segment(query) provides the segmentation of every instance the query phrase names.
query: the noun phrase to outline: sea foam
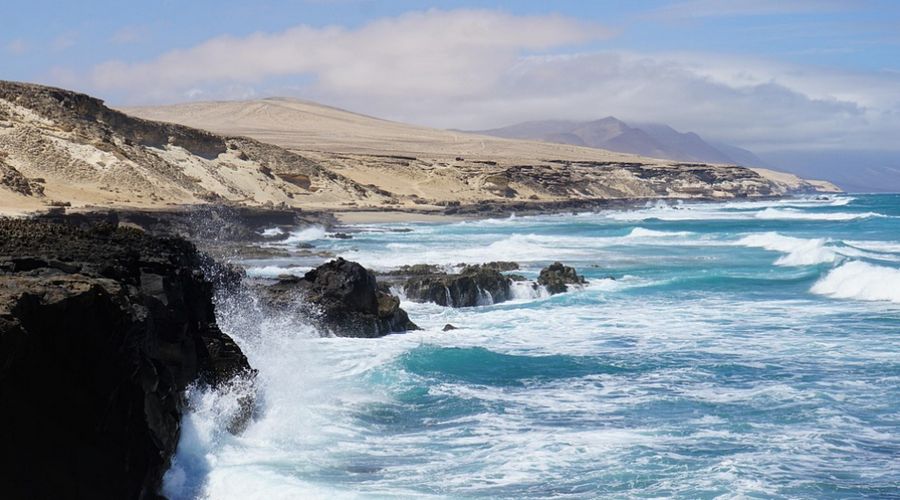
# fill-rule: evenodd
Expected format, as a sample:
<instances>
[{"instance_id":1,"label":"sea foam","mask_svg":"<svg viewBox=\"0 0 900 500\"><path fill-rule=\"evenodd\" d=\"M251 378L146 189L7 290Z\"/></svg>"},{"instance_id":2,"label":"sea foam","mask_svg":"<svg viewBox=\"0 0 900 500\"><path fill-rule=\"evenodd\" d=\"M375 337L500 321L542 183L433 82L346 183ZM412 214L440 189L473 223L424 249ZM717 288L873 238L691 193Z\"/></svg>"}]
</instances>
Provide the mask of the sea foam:
<instances>
[{"instance_id":1,"label":"sea foam","mask_svg":"<svg viewBox=\"0 0 900 500\"><path fill-rule=\"evenodd\" d=\"M775 232L765 232L746 236L737 241L738 245L765 249L785 253L774 264L781 266L793 266L812 265L822 263L833 262L838 258L838 254L833 248L826 246L828 240L823 238L809 239L785 236Z\"/></svg>"},{"instance_id":2,"label":"sea foam","mask_svg":"<svg viewBox=\"0 0 900 500\"><path fill-rule=\"evenodd\" d=\"M859 261L850 261L834 269L814 284L810 291L816 294L828 296L834 298L851 299L871 301L888 301L900 304L900 269L879 266Z\"/></svg>"},{"instance_id":3,"label":"sea foam","mask_svg":"<svg viewBox=\"0 0 900 500\"><path fill-rule=\"evenodd\" d=\"M324 238L326 233L324 228L320 226L312 226L300 230L291 232L289 237L283 242L287 244L292 244L317 240Z\"/></svg>"},{"instance_id":4,"label":"sea foam","mask_svg":"<svg viewBox=\"0 0 900 500\"><path fill-rule=\"evenodd\" d=\"M636 227L628 234L627 238L653 238L676 237L685 237L695 234L687 231L663 231L647 229L642 227Z\"/></svg>"},{"instance_id":5,"label":"sea foam","mask_svg":"<svg viewBox=\"0 0 900 500\"><path fill-rule=\"evenodd\" d=\"M810 212L793 209L785 209L767 208L755 214L755 218L766 220L799 220L822 221L845 221L863 219L875 217L883 217L883 215L873 212L850 213L848 212Z\"/></svg>"}]
</instances>

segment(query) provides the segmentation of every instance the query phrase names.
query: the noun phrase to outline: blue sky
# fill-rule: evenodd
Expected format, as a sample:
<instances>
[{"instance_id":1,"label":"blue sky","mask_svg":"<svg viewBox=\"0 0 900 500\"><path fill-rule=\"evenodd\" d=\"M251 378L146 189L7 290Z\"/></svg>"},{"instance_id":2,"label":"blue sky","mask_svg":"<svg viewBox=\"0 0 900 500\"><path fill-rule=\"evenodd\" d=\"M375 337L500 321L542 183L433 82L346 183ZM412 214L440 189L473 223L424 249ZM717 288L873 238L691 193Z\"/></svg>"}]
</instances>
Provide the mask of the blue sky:
<instances>
[{"instance_id":1,"label":"blue sky","mask_svg":"<svg viewBox=\"0 0 900 500\"><path fill-rule=\"evenodd\" d=\"M524 15L558 13L576 18L593 20L620 31L616 37L596 46L609 49L714 51L773 57L791 61L856 69L900 71L900 2L891 0L871 1L756 2L586 1L438 1L425 3L414 1L317 0L301 1L186 1L133 2L124 9L119 1L59 2L36 0L5 7L2 40L7 49L2 55L5 77L28 80L48 78L51 68L95 64L111 58L133 59L151 57L165 51L190 46L221 34L240 36L262 31L275 32L301 24L316 26L338 25L354 28L374 19L430 8L449 10L461 8L489 9ZM17 41L25 45L21 54L8 49Z\"/></svg>"},{"instance_id":2,"label":"blue sky","mask_svg":"<svg viewBox=\"0 0 900 500\"><path fill-rule=\"evenodd\" d=\"M0 45L0 78L53 84L84 91L120 105L292 95L398 120L443 127L484 128L523 120L551 118L587 119L613 115L627 120L664 122L708 136L763 150L849 148L900 149L900 1L708 0L619 2L447 1L432 2L343 0L275 1L175 1L122 3L109 1L53 2L38 0L5 6Z\"/></svg>"}]
</instances>

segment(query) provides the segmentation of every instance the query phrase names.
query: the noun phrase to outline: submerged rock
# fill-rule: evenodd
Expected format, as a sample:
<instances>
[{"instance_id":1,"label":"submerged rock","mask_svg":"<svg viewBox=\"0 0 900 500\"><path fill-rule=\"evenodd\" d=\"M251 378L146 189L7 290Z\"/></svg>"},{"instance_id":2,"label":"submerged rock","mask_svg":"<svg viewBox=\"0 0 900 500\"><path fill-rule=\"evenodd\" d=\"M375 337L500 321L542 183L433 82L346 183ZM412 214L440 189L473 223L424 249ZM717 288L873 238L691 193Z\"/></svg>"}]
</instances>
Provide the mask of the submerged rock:
<instances>
[{"instance_id":1,"label":"submerged rock","mask_svg":"<svg viewBox=\"0 0 900 500\"><path fill-rule=\"evenodd\" d=\"M456 330L459 328L449 323L447 325L446 323L442 329L443 333L444 332L455 330Z\"/></svg>"},{"instance_id":2,"label":"submerged rock","mask_svg":"<svg viewBox=\"0 0 900 500\"><path fill-rule=\"evenodd\" d=\"M375 275L357 263L338 258L309 271L303 278L284 279L271 286L263 287L259 290L264 299L270 306L282 309L296 308L299 313L311 316L321 321L321 325L337 336L356 337L379 337L391 333L419 329L399 306L400 300L383 287L379 287Z\"/></svg>"},{"instance_id":3,"label":"submerged rock","mask_svg":"<svg viewBox=\"0 0 900 500\"><path fill-rule=\"evenodd\" d=\"M568 291L568 285L583 285L587 283L585 279L577 273L575 269L564 265L560 262L555 262L541 271L537 280L538 285L544 286L551 295L562 293Z\"/></svg>"},{"instance_id":4,"label":"submerged rock","mask_svg":"<svg viewBox=\"0 0 900 500\"><path fill-rule=\"evenodd\" d=\"M212 274L234 279L227 268L218 267L198 253L193 245L181 239L152 237L140 231L103 224L88 228L64 224L18 220L0 220L0 402L0 439L2 443L0 477L4 495L13 498L154 498L178 443L185 388L194 382L219 386L237 377L254 375L245 356L231 338L219 330L214 317ZM243 398L243 411L231 425L239 429L249 416L253 395L249 393Z\"/></svg>"}]
</instances>

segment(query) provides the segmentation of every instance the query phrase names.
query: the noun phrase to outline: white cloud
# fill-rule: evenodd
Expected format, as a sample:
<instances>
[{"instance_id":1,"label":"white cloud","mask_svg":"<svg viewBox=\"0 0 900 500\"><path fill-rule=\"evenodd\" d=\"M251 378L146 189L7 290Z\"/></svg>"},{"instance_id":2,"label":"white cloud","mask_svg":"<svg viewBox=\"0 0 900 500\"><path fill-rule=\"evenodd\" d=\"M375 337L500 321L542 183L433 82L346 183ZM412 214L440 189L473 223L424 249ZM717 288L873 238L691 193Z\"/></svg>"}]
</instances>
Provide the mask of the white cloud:
<instances>
[{"instance_id":1,"label":"white cloud","mask_svg":"<svg viewBox=\"0 0 900 500\"><path fill-rule=\"evenodd\" d=\"M755 74L713 77L713 70L701 67L684 58L611 52L527 57L506 73L496 92L463 102L430 102L434 125L470 128L490 127L532 119L556 118L588 120L613 115L626 120L664 122L683 130L693 130L713 139L735 142L762 150L789 147L847 146L846 142L859 140L886 126L898 131L898 123L886 123L879 119L879 110L867 108L854 101L807 94L802 87L786 85L772 72L767 79ZM349 102L372 113L408 121L422 115L424 111L406 103L393 103L391 108L361 101ZM815 72L807 77L815 82Z\"/></svg>"},{"instance_id":2,"label":"white cloud","mask_svg":"<svg viewBox=\"0 0 900 500\"><path fill-rule=\"evenodd\" d=\"M609 36L610 30L559 16L515 16L495 11L423 11L377 20L356 29L297 27L278 33L259 33L244 37L219 37L190 48L173 51L144 62L109 62L96 67L91 74L92 87L104 93L117 93L130 103L195 99L217 99L289 94L391 119L442 127L479 129L539 118L592 119L613 115L626 120L663 122L707 137L761 150L795 148L895 148L900 129L900 74L887 72L850 72L717 54L679 53L648 54L595 50L572 53L572 47Z\"/></svg>"},{"instance_id":3,"label":"white cloud","mask_svg":"<svg viewBox=\"0 0 900 500\"><path fill-rule=\"evenodd\" d=\"M439 11L433 10L374 21L356 30L333 27L318 28L299 26L276 34L260 33L241 38L226 36L215 38L192 48L169 52L152 61L137 63L111 62L100 65L93 71L93 82L100 89L130 88L140 90L160 99L203 84L230 83L257 83L269 78L297 75L313 75L320 87L331 87L347 92L370 92L376 95L410 96L436 93L447 96L471 95L495 85L499 69L513 64L522 50L544 50L608 36L608 32L601 27L557 16L522 17L489 11Z\"/></svg>"}]
</instances>

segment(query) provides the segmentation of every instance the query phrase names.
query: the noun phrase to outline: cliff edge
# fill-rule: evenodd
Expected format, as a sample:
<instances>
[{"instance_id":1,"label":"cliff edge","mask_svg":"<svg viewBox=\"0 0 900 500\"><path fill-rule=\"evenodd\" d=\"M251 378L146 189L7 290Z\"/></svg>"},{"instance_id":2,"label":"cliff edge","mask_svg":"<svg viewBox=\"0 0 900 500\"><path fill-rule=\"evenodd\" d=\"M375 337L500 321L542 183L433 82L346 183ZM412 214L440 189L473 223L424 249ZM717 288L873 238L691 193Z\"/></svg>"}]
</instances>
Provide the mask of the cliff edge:
<instances>
[{"instance_id":1,"label":"cliff edge","mask_svg":"<svg viewBox=\"0 0 900 500\"><path fill-rule=\"evenodd\" d=\"M154 498L179 440L185 388L194 383L220 386L237 377L252 378L254 373L237 345L217 327L214 315L212 273L228 279L228 271L203 258L191 244L181 239L152 237L138 230L101 224L89 227L24 220L0 219L0 399L4 405L0 417L0 463L0 489L8 498ZM238 420L248 419L252 396L248 393L244 414Z\"/></svg>"}]
</instances>

